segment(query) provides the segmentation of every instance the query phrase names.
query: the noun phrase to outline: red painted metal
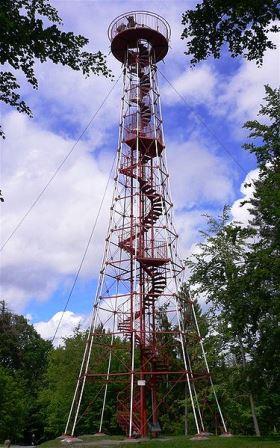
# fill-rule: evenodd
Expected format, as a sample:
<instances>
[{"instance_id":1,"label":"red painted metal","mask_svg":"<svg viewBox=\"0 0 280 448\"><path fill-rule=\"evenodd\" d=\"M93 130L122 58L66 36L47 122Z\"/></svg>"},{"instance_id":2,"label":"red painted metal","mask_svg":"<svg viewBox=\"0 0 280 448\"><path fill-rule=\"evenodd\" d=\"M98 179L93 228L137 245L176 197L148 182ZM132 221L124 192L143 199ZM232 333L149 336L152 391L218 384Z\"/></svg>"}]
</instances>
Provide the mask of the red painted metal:
<instances>
[{"instance_id":1,"label":"red painted metal","mask_svg":"<svg viewBox=\"0 0 280 448\"><path fill-rule=\"evenodd\" d=\"M209 368L196 374L192 371L190 358L185 348L186 340L194 332L195 322L191 315L187 316L183 326L178 292L184 267L177 253L177 234L172 222L172 201L170 196L166 163L161 111L157 80L156 64L168 51L170 32L167 22L155 14L144 12L131 12L119 17L110 25L109 34L113 54L124 64L124 82L119 135L118 156L111 213L93 316L79 376L65 432L73 435L83 407L82 398L87 381L94 381L103 387L103 401L98 432L102 431L107 399L111 384L119 384L120 388L116 398L116 413L118 424L129 437L145 437L149 433L156 437L160 432L160 409L163 399L158 397L160 388L164 383L166 389L171 385L170 391L183 381L187 380L197 431L204 430L203 422L199 420L199 402L194 402L195 381L209 378ZM163 305L167 322L164 328L160 318ZM200 334L196 332L197 343L201 342ZM103 358L107 362L100 372ZM188 302L192 311L194 303ZM180 347L180 354L173 354Z\"/></svg>"}]
</instances>

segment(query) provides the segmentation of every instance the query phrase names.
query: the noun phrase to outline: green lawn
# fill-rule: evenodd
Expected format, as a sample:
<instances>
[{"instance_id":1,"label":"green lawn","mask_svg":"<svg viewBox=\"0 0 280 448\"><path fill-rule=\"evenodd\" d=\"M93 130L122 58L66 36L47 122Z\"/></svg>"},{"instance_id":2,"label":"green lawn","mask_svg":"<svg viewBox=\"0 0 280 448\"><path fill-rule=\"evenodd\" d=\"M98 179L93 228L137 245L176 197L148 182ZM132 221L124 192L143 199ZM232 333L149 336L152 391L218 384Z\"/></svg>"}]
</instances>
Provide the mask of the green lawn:
<instances>
[{"instance_id":1,"label":"green lawn","mask_svg":"<svg viewBox=\"0 0 280 448\"><path fill-rule=\"evenodd\" d=\"M265 438L258 439L253 437L237 437L227 438L211 437L207 440L203 441L192 441L184 437L178 437L170 439L164 442L156 441L152 442L142 443L135 446L142 446L148 448L154 448L159 445L166 448L191 448L195 447L208 448L272 448L280 447L280 439L276 440ZM123 447L129 447L128 443L127 445L123 445Z\"/></svg>"},{"instance_id":2,"label":"green lawn","mask_svg":"<svg viewBox=\"0 0 280 448\"><path fill-rule=\"evenodd\" d=\"M280 437L264 437L260 438L252 437L246 437L238 436L230 438L210 437L209 439L202 441L192 441L188 438L180 436L180 437L171 437L166 437L166 440L162 439L135 443L128 443L124 440L119 444L110 445L113 447L128 448L128 447L159 448L192 448L196 447L207 448L273 448L280 447ZM71 445L77 448L101 448L106 448L110 446L109 440L120 440L120 437L106 437L98 440L96 437L86 436L82 436L82 438L85 443L79 443ZM55 448L69 446L68 444L64 444L57 440L46 442L39 446L45 448ZM105 439L108 440L108 444L105 444Z\"/></svg>"}]
</instances>

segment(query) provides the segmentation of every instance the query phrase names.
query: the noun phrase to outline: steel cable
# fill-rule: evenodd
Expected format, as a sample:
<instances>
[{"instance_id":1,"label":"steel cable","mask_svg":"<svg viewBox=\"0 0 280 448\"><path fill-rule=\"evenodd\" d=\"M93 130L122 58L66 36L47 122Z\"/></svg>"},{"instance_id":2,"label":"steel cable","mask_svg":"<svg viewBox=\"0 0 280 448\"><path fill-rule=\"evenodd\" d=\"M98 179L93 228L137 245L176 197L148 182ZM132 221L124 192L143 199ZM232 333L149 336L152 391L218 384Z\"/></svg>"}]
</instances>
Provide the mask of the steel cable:
<instances>
[{"instance_id":1,"label":"steel cable","mask_svg":"<svg viewBox=\"0 0 280 448\"><path fill-rule=\"evenodd\" d=\"M60 163L44 187L41 191L28 209L16 225L13 230L5 241L0 248L0 252L1 252L23 223L32 210L37 204L51 183L56 177L60 170L73 152L76 147L83 136L89 128L92 123L108 99L121 77L123 73L121 73L111 88L98 108L95 112L86 126L73 145L70 150L64 158Z\"/></svg>"},{"instance_id":2,"label":"steel cable","mask_svg":"<svg viewBox=\"0 0 280 448\"><path fill-rule=\"evenodd\" d=\"M228 155L235 163L243 173L248 174L241 164L238 161L225 146L221 140L220 139L215 133L207 124L199 114L188 104L186 100L182 95L168 79L159 69L158 70L161 75L178 96L183 102L192 112L195 116L200 122L214 138L218 143L219 145Z\"/></svg>"},{"instance_id":3,"label":"steel cable","mask_svg":"<svg viewBox=\"0 0 280 448\"><path fill-rule=\"evenodd\" d=\"M74 278L74 280L70 290L63 310L59 321L51 341L53 343L55 339L60 326L64 316L76 285L80 273L85 260L89 247L94 234L97 224L101 211L106 195L109 186L110 180L112 174L116 159L116 155L115 156L111 168L106 185L101 201L99 206L98 211L93 224L90 235L89 237L78 268Z\"/></svg>"}]
</instances>

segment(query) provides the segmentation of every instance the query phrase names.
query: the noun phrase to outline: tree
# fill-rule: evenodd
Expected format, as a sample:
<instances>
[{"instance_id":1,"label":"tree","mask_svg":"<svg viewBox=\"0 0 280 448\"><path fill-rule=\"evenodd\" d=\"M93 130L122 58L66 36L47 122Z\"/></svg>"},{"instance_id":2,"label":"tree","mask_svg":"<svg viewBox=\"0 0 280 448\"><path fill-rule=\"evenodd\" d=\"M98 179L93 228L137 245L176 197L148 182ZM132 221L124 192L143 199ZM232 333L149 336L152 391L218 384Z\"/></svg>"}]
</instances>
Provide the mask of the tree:
<instances>
[{"instance_id":1,"label":"tree","mask_svg":"<svg viewBox=\"0 0 280 448\"><path fill-rule=\"evenodd\" d=\"M64 430L72 400L76 381L78 375L86 338L85 334L77 330L73 336L65 339L64 345L56 348L49 354L46 371L39 396L39 401L41 405L42 413L42 417L44 421L44 435L47 437L53 437L62 434Z\"/></svg>"},{"instance_id":2,"label":"tree","mask_svg":"<svg viewBox=\"0 0 280 448\"><path fill-rule=\"evenodd\" d=\"M224 358L226 368L232 372L223 387L229 397L232 393L238 404L237 408L230 407L230 418L234 427L238 427L236 417L232 422L232 415L239 415L239 420L245 421L248 412L244 406L244 397L249 398L255 430L259 434L258 426L259 422L263 432L269 432L278 427L280 423L278 410L280 405L280 353L279 349L280 339L279 321L280 317L280 161L280 140L279 136L280 122L280 89L273 89L266 86L266 102L260 109L261 120L249 121L243 126L250 131L249 142L244 145L245 149L256 155L260 175L254 182L254 192L252 198L248 201L251 218L247 227L230 221L229 209L225 208L222 216L217 219L208 216L208 231L202 233L205 239L200 245L200 251L186 262L191 270L190 282L198 295L203 293L211 304L212 326L217 336Z\"/></svg>"},{"instance_id":3,"label":"tree","mask_svg":"<svg viewBox=\"0 0 280 448\"><path fill-rule=\"evenodd\" d=\"M254 247L255 249L266 242L269 249L269 256L273 255L270 261L278 263L273 270L273 274L279 274L279 266L280 228L280 192L279 190L280 180L280 88L274 90L266 84L265 89L266 94L265 98L266 104L261 106L259 116L263 116L263 123L257 120L245 122L244 128L250 130L249 139L252 140L248 143L244 144L244 148L254 154L255 154L259 170L259 177L254 183L255 188L252 199L250 200L251 226L261 239ZM253 140L257 143L250 142Z\"/></svg>"},{"instance_id":4,"label":"tree","mask_svg":"<svg viewBox=\"0 0 280 448\"><path fill-rule=\"evenodd\" d=\"M259 176L254 182L254 193L249 202L251 218L249 226L254 235L254 239L251 243L246 268L247 276L246 280L249 286L254 292L254 298L255 308L254 312L258 338L258 343L254 355L254 367L259 379L258 384L258 392L262 393L266 410L265 424L272 420L279 425L280 421L277 409L280 405L280 387L279 383L280 373L280 331L279 327L280 315L280 136L279 132L280 126L280 89L274 89L265 85L265 104L261 106L259 114L261 120L249 121L243 126L250 131L249 137L250 141L244 145L245 149L256 155L259 172Z\"/></svg>"},{"instance_id":5,"label":"tree","mask_svg":"<svg viewBox=\"0 0 280 448\"><path fill-rule=\"evenodd\" d=\"M54 437L63 433L65 428L73 397L84 351L87 339L87 332L77 328L73 336L70 336L64 339L64 344L50 352L43 384L39 395L39 399L42 411L42 418L44 421L44 433L46 437ZM86 381L83 398L77 422L76 434L88 434L98 431L100 420L100 411L102 407L104 392L104 383L99 381L97 377L93 382ZM100 372L105 372L108 366L109 349L111 338L101 327L96 329L97 336L92 348L92 353L89 365L89 371ZM103 428L104 432L115 433L117 430L116 413L116 398L119 385L113 383L108 385L108 392L104 415ZM117 337L114 340L114 344L121 346L122 355L112 356L111 363L112 371L122 370L122 364L120 358L128 358L129 354L126 348L128 344Z\"/></svg>"},{"instance_id":6,"label":"tree","mask_svg":"<svg viewBox=\"0 0 280 448\"><path fill-rule=\"evenodd\" d=\"M280 19L279 0L203 0L202 3L197 4L195 10L187 10L182 17L182 23L185 27L182 34L182 39L188 39L187 44L187 48L185 54L193 56L190 63L194 65L212 55L215 58L220 58L222 48L224 44L228 45L229 51L232 57L242 56L249 60L255 60L257 64L262 64L264 54L267 49L272 49L276 48L270 38L269 33L279 32L280 27L273 22Z\"/></svg>"},{"instance_id":7,"label":"tree","mask_svg":"<svg viewBox=\"0 0 280 448\"><path fill-rule=\"evenodd\" d=\"M81 35L76 35L72 32L65 32L60 29L62 22L56 9L50 5L49 0L2 0L0 12L0 38L1 44L0 63L11 67L12 71L21 70L35 90L39 87L35 74L34 67L36 60L42 63L49 60L56 64L61 64L75 70L82 71L83 75L88 76L92 74L110 76L110 72L106 65L105 56L99 51L95 53L88 52L83 48L89 43L88 39ZM9 71L0 72L0 100L26 114L32 116L31 110L22 99L18 90L20 86L13 72ZM0 135L5 136L0 127Z\"/></svg>"},{"instance_id":8,"label":"tree","mask_svg":"<svg viewBox=\"0 0 280 448\"><path fill-rule=\"evenodd\" d=\"M5 415L5 420L10 432L8 436L14 439L19 438L25 438L27 442L31 431L36 431L40 432L43 423L40 419L37 398L38 392L41 386L43 377L46 367L46 363L48 354L51 349L51 343L42 339L33 326L28 323L24 316L18 315L13 313L8 310L4 301L0 301L0 363L2 384L4 388L2 400L0 400L0 414ZM15 416L15 421L21 422L13 426L12 421L12 416ZM11 413L6 410L15 407Z\"/></svg>"},{"instance_id":9,"label":"tree","mask_svg":"<svg viewBox=\"0 0 280 448\"><path fill-rule=\"evenodd\" d=\"M255 307L256 305L252 291L246 281L248 277L244 274L246 263L248 238L251 234L249 230L241 227L238 223L229 222L229 208L225 207L222 215L217 219L208 216L208 232L202 232L206 240L199 245L200 251L187 261L187 265L191 268L192 273L189 282L196 287L196 293L206 295L208 301L211 305L211 311L215 330L223 335L224 349L234 354L237 363L242 366L243 370L241 374L245 388L244 393L248 394L256 436L260 434L253 394L246 367L247 361L247 356L251 357L256 344L257 332Z\"/></svg>"},{"instance_id":10,"label":"tree","mask_svg":"<svg viewBox=\"0 0 280 448\"><path fill-rule=\"evenodd\" d=\"M35 384L39 383L43 373L49 350L51 349L51 343L41 338L32 325L30 325L24 317L13 313L8 310L4 301L0 301L0 364L11 372L20 372L21 377L25 380L28 388L33 391Z\"/></svg>"},{"instance_id":11,"label":"tree","mask_svg":"<svg viewBox=\"0 0 280 448\"><path fill-rule=\"evenodd\" d=\"M0 439L3 440L10 438L13 442L21 439L22 441L24 433L27 416L27 412L25 400L27 399L26 394L19 378L16 379L8 370L0 366Z\"/></svg>"}]
</instances>

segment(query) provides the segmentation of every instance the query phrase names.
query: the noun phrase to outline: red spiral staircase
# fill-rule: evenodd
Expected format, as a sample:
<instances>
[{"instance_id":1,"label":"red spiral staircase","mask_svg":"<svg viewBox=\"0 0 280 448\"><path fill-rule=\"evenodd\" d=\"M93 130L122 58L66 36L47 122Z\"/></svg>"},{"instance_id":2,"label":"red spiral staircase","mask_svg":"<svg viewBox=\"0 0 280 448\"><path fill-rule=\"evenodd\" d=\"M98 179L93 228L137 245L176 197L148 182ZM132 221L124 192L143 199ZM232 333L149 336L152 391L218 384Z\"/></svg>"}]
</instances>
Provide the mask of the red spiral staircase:
<instances>
[{"instance_id":1,"label":"red spiral staircase","mask_svg":"<svg viewBox=\"0 0 280 448\"><path fill-rule=\"evenodd\" d=\"M119 425L127 435L129 431L130 411L129 401L128 399L130 392L130 386L127 386L125 389L118 393L117 398L117 421ZM140 393L137 389L134 394L132 410L133 414L132 425L132 432L133 436L137 436L141 434L141 421L139 409L140 407Z\"/></svg>"},{"instance_id":2,"label":"red spiral staircase","mask_svg":"<svg viewBox=\"0 0 280 448\"><path fill-rule=\"evenodd\" d=\"M144 177L145 167L154 157L159 156L163 149L162 141L160 132L155 133L150 123L152 115L150 89L150 75L148 71L150 54L148 48L144 45L139 45L138 52L131 52L131 72L138 75L138 84L133 87L130 93L130 101L138 105L139 109L138 122L137 127L137 115L129 117L129 121L126 127L125 142L131 149L131 155L138 146L139 154L139 161L132 160L133 155L127 159L120 169L120 173L138 181L140 193L146 203L150 204L148 211L141 219L141 224L137 229L132 229L129 234L119 242L119 247L131 255L135 256L146 276L149 288L142 301L142 311L136 311L133 317L129 316L118 324L118 330L127 336L131 335L133 321L140 319L141 315L149 310L164 291L166 287L166 276L164 266L169 260L167 253L167 246L165 242L152 241L153 248L149 246L150 241L147 237L148 232L153 228L163 213L164 209L164 199L157 189L149 180ZM130 389L130 385L124 390L117 395L117 422L128 435L130 416L130 402L127 395ZM153 370L166 370L168 365L161 355L155 351L153 345L146 341L142 349L142 354L145 360L145 366L150 365ZM139 388L134 391L132 409L133 413L132 426L132 433L136 436L141 434L141 421L139 413L140 403L140 395ZM139 244L139 240L144 241L146 235L146 244Z\"/></svg>"}]
</instances>

